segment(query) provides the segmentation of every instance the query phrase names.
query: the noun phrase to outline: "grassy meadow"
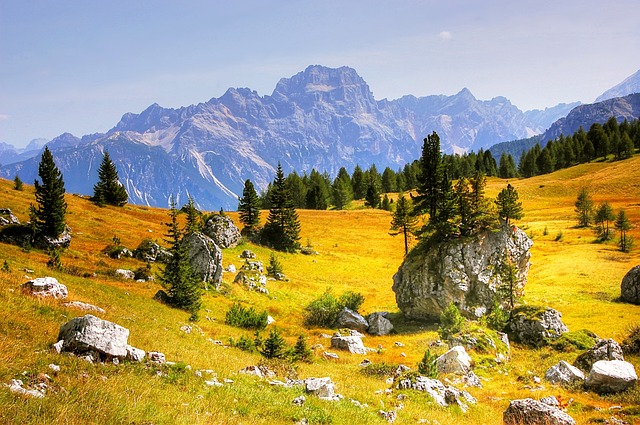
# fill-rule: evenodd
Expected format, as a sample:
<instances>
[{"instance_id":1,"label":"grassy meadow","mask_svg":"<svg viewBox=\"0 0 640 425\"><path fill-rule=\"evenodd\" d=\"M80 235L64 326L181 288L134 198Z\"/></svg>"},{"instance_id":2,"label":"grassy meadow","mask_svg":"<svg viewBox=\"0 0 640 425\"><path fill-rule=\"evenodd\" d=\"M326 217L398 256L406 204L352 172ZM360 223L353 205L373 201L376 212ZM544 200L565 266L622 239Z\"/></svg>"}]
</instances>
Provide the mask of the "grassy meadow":
<instances>
[{"instance_id":1,"label":"grassy meadow","mask_svg":"<svg viewBox=\"0 0 640 425\"><path fill-rule=\"evenodd\" d=\"M623 395L603 397L578 389L571 391L546 383L534 384L533 376L544 377L545 370L562 359L572 362L579 352L560 353L547 348L530 350L513 344L510 363L476 368L484 387L467 389L479 402L464 413L458 408L439 408L423 394L404 390L405 400L397 400L398 391L388 394L387 376L365 376L358 365L365 357L375 363L404 364L415 369L429 343L437 339L436 325L405 320L397 309L391 281L404 256L402 236L389 237L390 212L376 210L318 211L300 210L302 244L312 246L320 255L277 254L289 281L268 283L269 296L251 292L233 283L234 274L225 273L222 291L205 294L200 319L188 334L179 329L188 323L188 314L151 300L160 285L154 282L140 283L114 278L116 268L135 269L145 264L133 259L113 260L101 253L115 235L131 250L147 237L162 242L168 210L129 205L122 208L96 206L83 197L68 194L67 222L74 232L71 247L60 255L66 273L47 269L47 254L0 243L0 266L5 260L11 270L0 275L0 385L17 377L29 385L47 380L49 389L44 399L30 399L15 395L0 386L0 424L291 424L306 418L310 424L384 424L377 411L402 407L395 423L455 424L501 424L502 414L511 399L552 395L571 401L567 410L580 423L602 423L614 414L629 422L640 421L640 389ZM596 203L609 201L616 211L624 207L634 227L631 233L640 244L640 156L620 162L585 164L536 178L509 181L518 190L526 216L516 223L533 238L531 265L524 301L529 304L544 304L560 310L570 330L590 329L602 338L613 338L621 342L630 326L640 324L640 307L618 302L621 279L629 269L640 263L640 245L627 254L618 251L615 241L596 244L593 229L576 228L574 204L579 188L588 187ZM365 345L379 350L366 356L338 352L339 360L324 360L321 348L315 348L315 362L295 365L299 378L330 376L344 399L338 403L309 398L302 407L290 402L304 390L270 385L267 381L237 373L241 368L261 362L261 356L212 343L254 333L224 325L225 313L234 302L268 311L290 345L303 333L312 347L320 343L330 352L330 341L320 335L334 330L303 327L304 306L330 288L336 296L350 289L366 296L360 312L390 311L398 332L390 336L364 338ZM85 312L61 306L61 302L28 298L18 287L30 277L54 276L69 288L69 299L83 301L106 309L100 317L130 329L129 343L146 351L162 351L175 365L163 367L141 364L90 364L77 358L53 353L49 348L56 340L60 325ZM0 207L10 208L21 221L28 221L28 206L35 201L32 186L21 192L13 190L13 182L0 179ZM223 251L223 264L240 266L239 253L250 248L266 266L271 250L247 243ZM492 198L507 184L502 179L488 179L487 195ZM211 388L203 382L213 376L234 382ZM640 371L640 357L627 359ZM211 370L200 379L194 370ZM60 365L60 372L50 370L48 364ZM610 406L622 406L622 410L609 411ZM434 349L440 355L445 347Z\"/></svg>"}]
</instances>

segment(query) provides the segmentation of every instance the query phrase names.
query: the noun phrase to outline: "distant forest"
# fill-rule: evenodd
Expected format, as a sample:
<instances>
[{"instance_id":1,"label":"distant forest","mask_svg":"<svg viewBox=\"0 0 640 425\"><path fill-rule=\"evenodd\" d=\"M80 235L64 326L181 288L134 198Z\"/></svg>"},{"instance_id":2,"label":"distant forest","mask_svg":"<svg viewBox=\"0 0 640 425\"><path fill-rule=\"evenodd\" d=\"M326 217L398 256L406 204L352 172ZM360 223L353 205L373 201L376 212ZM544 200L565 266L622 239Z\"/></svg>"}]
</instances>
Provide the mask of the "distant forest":
<instances>
[{"instance_id":1,"label":"distant forest","mask_svg":"<svg viewBox=\"0 0 640 425\"><path fill-rule=\"evenodd\" d=\"M470 178L477 170L489 177L496 176L502 178L526 178L593 161L619 160L631 157L640 146L640 120L617 122L613 116L604 124L594 123L586 133L582 127L571 136L561 136L542 147L536 137L501 145L502 154L497 162L490 150L451 155L445 154L442 160L451 179ZM305 173L301 176L294 171L286 177L286 185L292 196L296 208L307 209L346 209L352 200L365 200L366 206L391 210L391 202L386 193L409 191L417 187L420 167L418 159L400 169L395 171L388 167L380 173L375 164L364 170L358 164L351 175L343 166L333 180L327 172L321 173L313 168L309 174ZM272 188L271 183L260 197L263 208L268 209L272 206L270 199ZM518 161L513 158L521 151Z\"/></svg>"}]
</instances>

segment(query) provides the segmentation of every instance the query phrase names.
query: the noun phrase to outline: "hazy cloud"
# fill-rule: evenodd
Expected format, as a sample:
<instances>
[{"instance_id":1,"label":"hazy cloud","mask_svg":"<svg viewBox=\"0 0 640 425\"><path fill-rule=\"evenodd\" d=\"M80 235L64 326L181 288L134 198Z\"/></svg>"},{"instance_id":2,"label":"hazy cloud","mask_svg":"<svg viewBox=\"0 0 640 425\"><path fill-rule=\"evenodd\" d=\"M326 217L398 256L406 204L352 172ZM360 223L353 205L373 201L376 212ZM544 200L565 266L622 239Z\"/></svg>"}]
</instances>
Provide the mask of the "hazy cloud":
<instances>
[{"instance_id":1,"label":"hazy cloud","mask_svg":"<svg viewBox=\"0 0 640 425\"><path fill-rule=\"evenodd\" d=\"M6 114L1 114L0 112L0 121L5 121L9 119L10 117L10 116Z\"/></svg>"},{"instance_id":2,"label":"hazy cloud","mask_svg":"<svg viewBox=\"0 0 640 425\"><path fill-rule=\"evenodd\" d=\"M438 34L438 38L441 40L446 41L451 40L453 37L452 33L448 31L443 31Z\"/></svg>"}]
</instances>

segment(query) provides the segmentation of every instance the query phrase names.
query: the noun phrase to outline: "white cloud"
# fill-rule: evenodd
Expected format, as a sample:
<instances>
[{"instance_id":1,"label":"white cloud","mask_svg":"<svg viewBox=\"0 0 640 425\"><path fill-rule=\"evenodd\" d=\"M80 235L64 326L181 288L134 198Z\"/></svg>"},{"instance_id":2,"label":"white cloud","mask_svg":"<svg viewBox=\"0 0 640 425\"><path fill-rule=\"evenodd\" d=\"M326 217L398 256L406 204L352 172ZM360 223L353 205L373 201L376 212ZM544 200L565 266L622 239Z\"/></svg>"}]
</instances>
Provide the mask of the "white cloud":
<instances>
[{"instance_id":1,"label":"white cloud","mask_svg":"<svg viewBox=\"0 0 640 425\"><path fill-rule=\"evenodd\" d=\"M451 40L453 37L452 33L448 31L443 31L438 34L438 38L441 40L446 41Z\"/></svg>"},{"instance_id":2,"label":"white cloud","mask_svg":"<svg viewBox=\"0 0 640 425\"><path fill-rule=\"evenodd\" d=\"M5 121L9 120L10 116L6 114L1 114L0 112L0 121Z\"/></svg>"}]
</instances>

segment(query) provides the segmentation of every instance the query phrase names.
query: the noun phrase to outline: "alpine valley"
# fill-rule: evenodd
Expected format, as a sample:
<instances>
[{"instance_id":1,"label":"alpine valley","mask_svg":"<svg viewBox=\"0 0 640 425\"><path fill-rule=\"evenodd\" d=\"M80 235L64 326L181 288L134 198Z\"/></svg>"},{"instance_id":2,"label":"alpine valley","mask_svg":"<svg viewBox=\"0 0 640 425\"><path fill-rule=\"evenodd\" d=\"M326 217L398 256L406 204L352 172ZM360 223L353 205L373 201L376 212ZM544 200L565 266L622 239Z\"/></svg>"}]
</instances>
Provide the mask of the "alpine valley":
<instances>
[{"instance_id":1,"label":"alpine valley","mask_svg":"<svg viewBox=\"0 0 640 425\"><path fill-rule=\"evenodd\" d=\"M331 68L314 65L290 78L281 78L272 94L263 96L247 88L230 88L223 96L195 105L172 109L153 104L139 114L128 113L108 132L79 137L65 133L46 143L65 177L67 191L90 195L97 178L97 169L106 149L114 162L132 203L154 206L167 206L172 195L180 205L189 196L193 197L200 208L234 210L245 180L250 178L258 189L264 189L271 180L279 161L285 171L309 172L312 168L335 175L341 166L352 170L355 165L399 168L419 157L423 138L433 131L439 133L444 153L459 153L488 148L495 144L542 134L553 125L562 131L564 121L554 124L580 103L561 104L551 108L523 112L502 96L487 101L477 100L467 88L452 96L436 95L421 97L407 95L395 100L376 100L367 83L351 67ZM36 140L23 152L5 144L0 144L0 177L11 179L17 175L28 183L36 178L42 140ZM621 108L617 97L596 105L604 121L614 114L619 120L638 117L638 96L624 100L628 107ZM591 105L581 105L571 117L571 128L581 125L583 118L587 126L595 120ZM627 94L634 81L627 81L615 95Z\"/></svg>"}]
</instances>

